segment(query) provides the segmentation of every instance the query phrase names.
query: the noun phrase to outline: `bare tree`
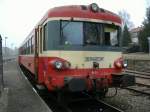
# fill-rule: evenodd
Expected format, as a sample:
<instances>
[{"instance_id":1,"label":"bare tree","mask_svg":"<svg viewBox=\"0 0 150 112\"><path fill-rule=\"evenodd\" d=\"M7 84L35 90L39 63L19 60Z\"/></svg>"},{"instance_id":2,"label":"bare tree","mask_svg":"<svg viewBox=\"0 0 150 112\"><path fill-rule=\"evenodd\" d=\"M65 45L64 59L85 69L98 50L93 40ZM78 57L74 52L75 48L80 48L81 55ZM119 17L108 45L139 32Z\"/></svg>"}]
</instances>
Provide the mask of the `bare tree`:
<instances>
[{"instance_id":1,"label":"bare tree","mask_svg":"<svg viewBox=\"0 0 150 112\"><path fill-rule=\"evenodd\" d=\"M149 8L150 5L150 1L148 0L146 0L146 3Z\"/></svg>"},{"instance_id":2,"label":"bare tree","mask_svg":"<svg viewBox=\"0 0 150 112\"><path fill-rule=\"evenodd\" d=\"M123 29L126 24L129 29L130 29L134 27L134 25L132 21L130 19L130 15L127 11L123 10L121 10L120 12L119 10L119 14L118 12L119 16L123 19Z\"/></svg>"}]
</instances>

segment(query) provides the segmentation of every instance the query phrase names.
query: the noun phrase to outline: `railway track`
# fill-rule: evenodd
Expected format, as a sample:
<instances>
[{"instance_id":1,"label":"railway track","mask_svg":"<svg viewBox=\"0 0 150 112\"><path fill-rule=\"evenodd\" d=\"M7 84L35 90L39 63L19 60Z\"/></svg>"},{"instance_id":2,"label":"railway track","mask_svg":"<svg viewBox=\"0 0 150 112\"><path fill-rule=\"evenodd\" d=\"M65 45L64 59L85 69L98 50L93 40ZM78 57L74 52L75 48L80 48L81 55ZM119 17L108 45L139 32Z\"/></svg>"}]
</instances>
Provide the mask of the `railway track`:
<instances>
[{"instance_id":1,"label":"railway track","mask_svg":"<svg viewBox=\"0 0 150 112\"><path fill-rule=\"evenodd\" d=\"M55 96L54 94L50 94L46 89L43 93L43 90L42 92L38 90L37 89L33 84L34 83L29 80L32 80L28 77L29 73L30 72L27 72L22 69L25 76L30 82L34 89L34 91L36 91L43 100L49 107L53 112L123 112L123 111L105 102L101 100L97 100L94 98L86 94L83 95L86 95L82 97L82 98L69 101L65 102L58 102L58 101Z\"/></svg>"},{"instance_id":2,"label":"railway track","mask_svg":"<svg viewBox=\"0 0 150 112\"><path fill-rule=\"evenodd\" d=\"M71 112L123 112L123 111L119 109L104 102L100 100L92 99L88 99L90 100L83 100L79 102L75 102L71 104L69 104L69 108L73 111Z\"/></svg>"},{"instance_id":3,"label":"railway track","mask_svg":"<svg viewBox=\"0 0 150 112\"><path fill-rule=\"evenodd\" d=\"M136 78L136 85L135 86L127 87L126 89L136 92L141 94L150 95L150 73L142 72L134 71L130 70L126 70L125 72L131 75L134 75Z\"/></svg>"},{"instance_id":4,"label":"railway track","mask_svg":"<svg viewBox=\"0 0 150 112\"><path fill-rule=\"evenodd\" d=\"M137 75L141 75L150 77L150 73L146 72L142 72L130 70L125 70L125 72L129 73L133 74L132 73Z\"/></svg>"},{"instance_id":5,"label":"railway track","mask_svg":"<svg viewBox=\"0 0 150 112\"><path fill-rule=\"evenodd\" d=\"M60 103L53 99L52 101L51 97L47 98L44 99L44 100L47 104L53 111L54 112L123 112L123 111L113 106L108 104L101 100L95 100L97 99L91 98L81 99L69 102L63 103L65 102L61 103Z\"/></svg>"},{"instance_id":6,"label":"railway track","mask_svg":"<svg viewBox=\"0 0 150 112\"><path fill-rule=\"evenodd\" d=\"M150 96L150 88L148 86L148 88L144 86L146 85L141 86L143 87L139 86L135 85L137 86L127 87L125 89L136 92L137 93L138 93Z\"/></svg>"}]
</instances>

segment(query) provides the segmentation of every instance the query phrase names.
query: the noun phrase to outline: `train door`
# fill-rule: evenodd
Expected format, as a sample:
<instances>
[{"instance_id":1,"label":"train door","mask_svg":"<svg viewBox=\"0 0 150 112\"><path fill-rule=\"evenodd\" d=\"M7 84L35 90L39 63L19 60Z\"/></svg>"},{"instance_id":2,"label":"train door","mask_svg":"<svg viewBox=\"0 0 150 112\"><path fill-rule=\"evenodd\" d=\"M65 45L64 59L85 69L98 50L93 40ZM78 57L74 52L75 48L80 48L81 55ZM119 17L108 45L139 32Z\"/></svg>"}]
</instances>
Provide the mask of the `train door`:
<instances>
[{"instance_id":1,"label":"train door","mask_svg":"<svg viewBox=\"0 0 150 112\"><path fill-rule=\"evenodd\" d=\"M35 30L35 49L34 58L35 60L34 61L35 65L34 63L35 67L35 75L36 81L38 81L38 77L39 73L38 75L39 69L39 62L38 64L39 60L40 46L40 39L42 34L40 33L42 33L41 30L41 26L38 26Z\"/></svg>"},{"instance_id":2,"label":"train door","mask_svg":"<svg viewBox=\"0 0 150 112\"><path fill-rule=\"evenodd\" d=\"M36 28L35 31L35 46L34 59L34 63L35 77L36 81L38 81L38 28Z\"/></svg>"},{"instance_id":3,"label":"train door","mask_svg":"<svg viewBox=\"0 0 150 112\"><path fill-rule=\"evenodd\" d=\"M39 61L40 57L39 59L39 54L41 54L42 50L42 46L41 48L42 44L41 45L42 41L41 43L42 39L42 26L38 26L35 31L35 69L36 79L39 83Z\"/></svg>"}]
</instances>

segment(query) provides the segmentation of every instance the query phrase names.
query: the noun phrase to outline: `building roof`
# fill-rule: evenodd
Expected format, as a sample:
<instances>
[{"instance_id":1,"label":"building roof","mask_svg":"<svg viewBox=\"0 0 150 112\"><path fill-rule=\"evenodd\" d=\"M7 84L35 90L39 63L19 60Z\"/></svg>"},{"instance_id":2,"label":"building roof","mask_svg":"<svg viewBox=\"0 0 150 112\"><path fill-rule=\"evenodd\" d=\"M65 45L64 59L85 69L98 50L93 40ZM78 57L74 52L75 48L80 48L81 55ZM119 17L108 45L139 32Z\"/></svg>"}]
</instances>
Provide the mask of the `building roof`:
<instances>
[{"instance_id":1,"label":"building roof","mask_svg":"<svg viewBox=\"0 0 150 112\"><path fill-rule=\"evenodd\" d=\"M129 32L136 33L140 32L143 28L144 27L142 27L139 27L131 29L131 31Z\"/></svg>"}]
</instances>

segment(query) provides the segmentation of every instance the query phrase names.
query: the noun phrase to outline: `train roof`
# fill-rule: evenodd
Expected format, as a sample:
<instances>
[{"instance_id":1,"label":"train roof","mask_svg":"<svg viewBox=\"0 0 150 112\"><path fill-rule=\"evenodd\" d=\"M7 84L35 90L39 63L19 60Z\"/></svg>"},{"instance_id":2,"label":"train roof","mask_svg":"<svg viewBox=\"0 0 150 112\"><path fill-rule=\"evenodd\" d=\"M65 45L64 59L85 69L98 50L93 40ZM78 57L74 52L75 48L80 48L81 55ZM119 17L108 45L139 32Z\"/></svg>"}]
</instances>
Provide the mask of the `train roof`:
<instances>
[{"instance_id":1,"label":"train roof","mask_svg":"<svg viewBox=\"0 0 150 112\"><path fill-rule=\"evenodd\" d=\"M83 18L96 19L101 20L110 21L120 24L122 23L122 21L120 17L114 13L104 9L100 8L99 7L99 11L97 12L92 11L90 7L90 5L72 5L68 6L62 6L53 8L48 11L44 17L40 22L41 23L42 23L48 19L48 18L57 17L66 17L79 18Z\"/></svg>"},{"instance_id":2,"label":"train roof","mask_svg":"<svg viewBox=\"0 0 150 112\"><path fill-rule=\"evenodd\" d=\"M92 11L90 6L92 5L69 5L67 6L62 6L53 8L48 10L44 17L42 18L36 26L35 28L37 28L39 24L40 25L41 25L50 18L68 18L66 17L73 18L82 18L83 20L86 19L93 19L98 20L107 21L111 23L115 23L119 25L123 24L122 23L122 21L120 17L114 13L104 9L100 8L99 8L97 12ZM28 36L23 43L24 45L24 42L28 39L30 35L34 34L34 28L31 33Z\"/></svg>"}]
</instances>

